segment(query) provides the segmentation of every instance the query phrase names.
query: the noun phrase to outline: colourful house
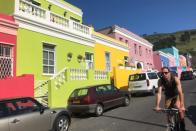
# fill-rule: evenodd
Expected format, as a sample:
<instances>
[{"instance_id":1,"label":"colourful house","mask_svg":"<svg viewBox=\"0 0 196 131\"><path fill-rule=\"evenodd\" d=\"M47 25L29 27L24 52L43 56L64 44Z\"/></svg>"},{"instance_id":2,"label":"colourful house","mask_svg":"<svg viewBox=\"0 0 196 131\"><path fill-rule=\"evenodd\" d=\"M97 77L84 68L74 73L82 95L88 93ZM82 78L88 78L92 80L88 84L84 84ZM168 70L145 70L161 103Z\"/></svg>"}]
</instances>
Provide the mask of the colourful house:
<instances>
[{"instance_id":1,"label":"colourful house","mask_svg":"<svg viewBox=\"0 0 196 131\"><path fill-rule=\"evenodd\" d=\"M107 71L94 71L94 50L95 42L92 37L92 28L82 24L82 17L83 13L82 10L62 0L13 0L8 2L7 0L0 0L0 12L13 15L19 27L17 34L17 52L16 75L29 74L34 74L35 78L35 96L41 96L46 95L47 98L41 100L41 102L57 107L66 105L68 97L73 90L82 86L86 86L90 84L97 84L110 83Z\"/></svg>"},{"instance_id":2,"label":"colourful house","mask_svg":"<svg viewBox=\"0 0 196 131\"><path fill-rule=\"evenodd\" d=\"M183 67L187 67L186 58L185 56L181 55L179 56L180 66Z\"/></svg>"},{"instance_id":3,"label":"colourful house","mask_svg":"<svg viewBox=\"0 0 196 131\"><path fill-rule=\"evenodd\" d=\"M33 87L34 89L34 79L33 75L28 75L16 76L16 60L17 34L18 24L16 24L14 19L13 16L6 15L4 14L0 14L0 98L16 97L21 96L33 96L34 94Z\"/></svg>"},{"instance_id":4,"label":"colourful house","mask_svg":"<svg viewBox=\"0 0 196 131\"><path fill-rule=\"evenodd\" d=\"M153 54L154 65L155 69L158 69L156 70L161 71L161 68L164 67L169 67L169 63L168 54L165 53L160 51L155 51Z\"/></svg>"},{"instance_id":5,"label":"colourful house","mask_svg":"<svg viewBox=\"0 0 196 131\"><path fill-rule=\"evenodd\" d=\"M120 27L116 25L112 25L114 26L107 27L99 30L97 31L103 34L107 35L113 38L121 41L127 44L129 48L129 65L135 68L137 68L145 70L153 69L154 66L153 61L153 52L152 50L153 46L151 43L137 35L126 29Z\"/></svg>"},{"instance_id":6,"label":"colourful house","mask_svg":"<svg viewBox=\"0 0 196 131\"><path fill-rule=\"evenodd\" d=\"M174 56L168 53L167 54L169 61L169 67L173 67L176 66L176 61Z\"/></svg>"},{"instance_id":7,"label":"colourful house","mask_svg":"<svg viewBox=\"0 0 196 131\"><path fill-rule=\"evenodd\" d=\"M167 53L169 53L175 57L176 65L176 66L180 66L179 59L179 50L177 48L173 47L169 48L160 49L160 51Z\"/></svg>"},{"instance_id":8,"label":"colourful house","mask_svg":"<svg viewBox=\"0 0 196 131\"><path fill-rule=\"evenodd\" d=\"M0 79L2 79L8 77L16 76L16 41L18 25L15 22L13 17L8 15L0 14Z\"/></svg>"},{"instance_id":9,"label":"colourful house","mask_svg":"<svg viewBox=\"0 0 196 131\"><path fill-rule=\"evenodd\" d=\"M93 38L94 38L96 42L94 50L95 50L95 58L94 56L95 62L95 69L98 70L105 70L110 72L110 75L111 81L116 87L121 88L127 88L128 84L128 78L130 74L137 73L141 71L142 70L135 70L131 69L128 62L129 58L129 49L127 44L123 42L112 38L97 32L93 32Z\"/></svg>"}]
</instances>

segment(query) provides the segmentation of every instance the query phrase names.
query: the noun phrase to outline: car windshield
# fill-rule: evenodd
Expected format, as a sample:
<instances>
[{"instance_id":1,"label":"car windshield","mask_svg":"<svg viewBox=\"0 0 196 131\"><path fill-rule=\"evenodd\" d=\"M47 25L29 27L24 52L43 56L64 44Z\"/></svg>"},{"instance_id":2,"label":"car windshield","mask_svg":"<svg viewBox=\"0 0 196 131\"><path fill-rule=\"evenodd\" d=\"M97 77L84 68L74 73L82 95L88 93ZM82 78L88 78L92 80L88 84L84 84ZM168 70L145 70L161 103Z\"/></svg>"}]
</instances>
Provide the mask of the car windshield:
<instances>
[{"instance_id":1,"label":"car windshield","mask_svg":"<svg viewBox=\"0 0 196 131\"><path fill-rule=\"evenodd\" d=\"M70 97L77 97L86 96L88 93L88 89L86 88L82 88L84 89L78 89L74 90Z\"/></svg>"},{"instance_id":2,"label":"car windshield","mask_svg":"<svg viewBox=\"0 0 196 131\"><path fill-rule=\"evenodd\" d=\"M148 73L149 80L150 79L158 79L158 77L156 73Z\"/></svg>"},{"instance_id":3,"label":"car windshield","mask_svg":"<svg viewBox=\"0 0 196 131\"><path fill-rule=\"evenodd\" d=\"M140 73L142 74L138 74L130 75L129 77L129 81L139 81L146 80L146 76L145 73Z\"/></svg>"}]
</instances>

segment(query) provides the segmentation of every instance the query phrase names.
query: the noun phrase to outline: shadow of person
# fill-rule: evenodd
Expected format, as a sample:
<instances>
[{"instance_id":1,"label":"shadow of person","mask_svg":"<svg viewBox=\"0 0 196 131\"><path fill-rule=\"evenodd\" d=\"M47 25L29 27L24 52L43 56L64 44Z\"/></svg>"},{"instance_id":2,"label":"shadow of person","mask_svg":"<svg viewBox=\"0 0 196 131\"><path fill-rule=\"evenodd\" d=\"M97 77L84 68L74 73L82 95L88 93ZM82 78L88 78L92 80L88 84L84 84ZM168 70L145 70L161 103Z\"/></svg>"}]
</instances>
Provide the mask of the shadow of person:
<instances>
[{"instance_id":1,"label":"shadow of person","mask_svg":"<svg viewBox=\"0 0 196 131\"><path fill-rule=\"evenodd\" d=\"M186 113L187 117L191 120L194 125L196 125L196 106L190 106L187 108L188 110Z\"/></svg>"}]
</instances>

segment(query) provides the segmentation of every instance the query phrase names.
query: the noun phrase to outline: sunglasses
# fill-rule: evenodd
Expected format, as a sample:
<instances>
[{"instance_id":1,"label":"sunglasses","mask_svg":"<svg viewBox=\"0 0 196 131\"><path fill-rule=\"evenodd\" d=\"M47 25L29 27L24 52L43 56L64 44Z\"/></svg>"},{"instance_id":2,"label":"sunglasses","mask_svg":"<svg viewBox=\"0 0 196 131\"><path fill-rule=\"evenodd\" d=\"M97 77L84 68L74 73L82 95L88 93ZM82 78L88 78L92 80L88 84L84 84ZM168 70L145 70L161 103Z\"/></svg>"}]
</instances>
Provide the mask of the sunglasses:
<instances>
[{"instance_id":1,"label":"sunglasses","mask_svg":"<svg viewBox=\"0 0 196 131\"><path fill-rule=\"evenodd\" d=\"M169 72L162 72L162 73L167 75Z\"/></svg>"}]
</instances>

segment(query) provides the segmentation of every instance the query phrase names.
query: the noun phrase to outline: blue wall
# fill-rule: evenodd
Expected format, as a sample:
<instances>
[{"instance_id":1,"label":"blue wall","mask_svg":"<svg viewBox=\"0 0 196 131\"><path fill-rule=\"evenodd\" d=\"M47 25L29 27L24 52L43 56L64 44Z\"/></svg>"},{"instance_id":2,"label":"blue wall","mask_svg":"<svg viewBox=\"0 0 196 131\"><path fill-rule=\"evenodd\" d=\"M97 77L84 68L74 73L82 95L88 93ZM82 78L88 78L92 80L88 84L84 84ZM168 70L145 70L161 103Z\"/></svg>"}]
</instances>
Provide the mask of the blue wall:
<instances>
[{"instance_id":1,"label":"blue wall","mask_svg":"<svg viewBox=\"0 0 196 131\"><path fill-rule=\"evenodd\" d=\"M175 57L176 62L176 66L180 66L179 57L179 50L177 48L173 47L169 48L160 49L160 51L163 51L165 53L169 53Z\"/></svg>"},{"instance_id":2,"label":"blue wall","mask_svg":"<svg viewBox=\"0 0 196 131\"><path fill-rule=\"evenodd\" d=\"M163 68L164 67L169 67L169 59L167 57L160 55L160 60Z\"/></svg>"}]
</instances>

